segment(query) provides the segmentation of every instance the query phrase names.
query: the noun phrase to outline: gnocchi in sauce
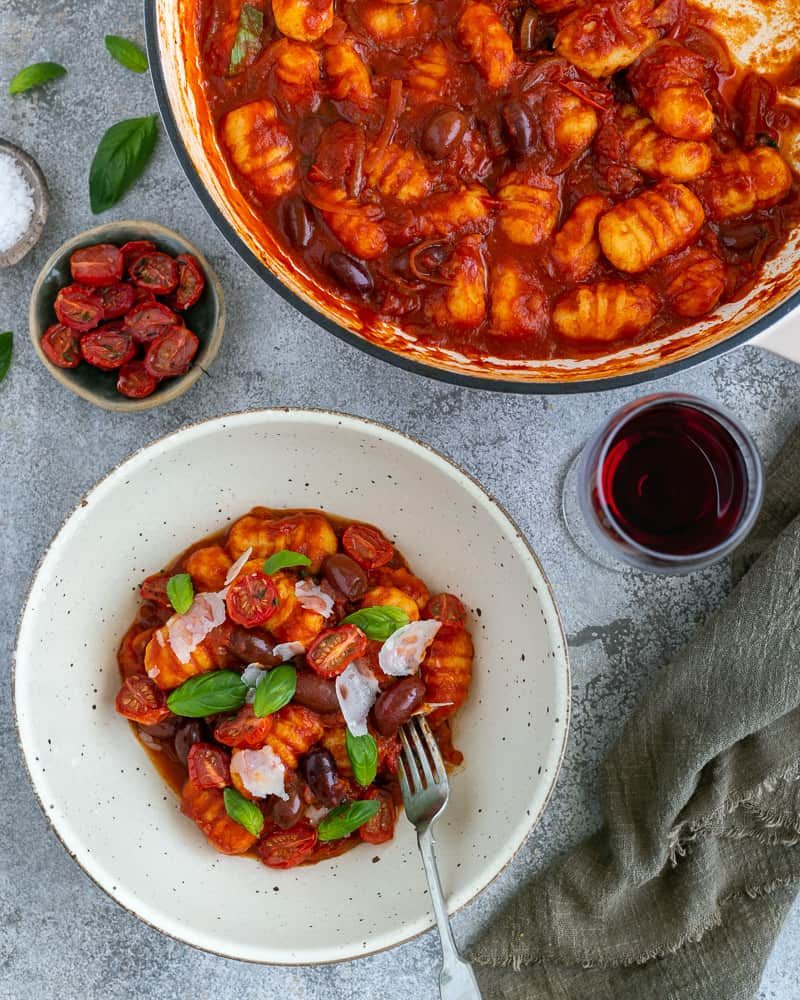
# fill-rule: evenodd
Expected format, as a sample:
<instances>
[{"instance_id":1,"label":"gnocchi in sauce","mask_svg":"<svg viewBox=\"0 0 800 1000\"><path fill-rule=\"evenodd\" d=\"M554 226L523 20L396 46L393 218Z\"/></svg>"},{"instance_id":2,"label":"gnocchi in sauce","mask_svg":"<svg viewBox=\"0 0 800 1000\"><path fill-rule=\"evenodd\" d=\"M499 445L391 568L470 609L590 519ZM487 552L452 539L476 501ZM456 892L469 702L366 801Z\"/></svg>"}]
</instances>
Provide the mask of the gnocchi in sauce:
<instances>
[{"instance_id":1,"label":"gnocchi in sauce","mask_svg":"<svg viewBox=\"0 0 800 1000\"><path fill-rule=\"evenodd\" d=\"M235 181L300 271L334 298L349 300L368 329L384 319L429 342L479 358L488 355L536 359L590 354L674 332L751 288L765 259L777 251L800 220L800 185L779 148L797 123L798 113L780 98L780 82L739 70L698 12L681 0L543 0L533 6L514 0L195 0L203 91Z\"/></svg>"},{"instance_id":2,"label":"gnocchi in sauce","mask_svg":"<svg viewBox=\"0 0 800 1000\"><path fill-rule=\"evenodd\" d=\"M400 749L399 728L414 714L425 714L449 767L463 761L451 740L450 719L467 698L472 677L473 647L463 603L451 593L433 594L378 528L313 511L254 509L223 533L194 545L163 572L142 582L139 612L123 639L117 656L123 683L116 700L117 711L131 721L156 767L180 796L182 813L193 820L215 849L228 854L254 853L269 867L286 868L331 858L363 842L378 844L392 839L401 799L397 777Z\"/></svg>"}]
</instances>

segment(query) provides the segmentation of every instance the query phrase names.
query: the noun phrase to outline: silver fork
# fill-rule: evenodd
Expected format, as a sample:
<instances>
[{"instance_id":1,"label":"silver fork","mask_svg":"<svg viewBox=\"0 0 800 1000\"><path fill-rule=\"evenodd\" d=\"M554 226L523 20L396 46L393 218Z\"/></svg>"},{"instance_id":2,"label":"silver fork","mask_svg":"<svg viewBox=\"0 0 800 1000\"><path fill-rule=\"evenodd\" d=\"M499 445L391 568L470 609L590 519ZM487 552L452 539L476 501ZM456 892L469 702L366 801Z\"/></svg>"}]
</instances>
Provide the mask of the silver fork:
<instances>
[{"instance_id":1,"label":"silver fork","mask_svg":"<svg viewBox=\"0 0 800 1000\"><path fill-rule=\"evenodd\" d=\"M449 784L447 774L439 748L425 717L417 716L408 721L400 730L403 752L398 769L399 778L406 814L410 822L415 826L441 942L443 961L439 982L441 1000L481 1000L481 994L471 966L460 954L453 936L441 887L434 850L433 824L446 808L449 798Z\"/></svg>"}]
</instances>

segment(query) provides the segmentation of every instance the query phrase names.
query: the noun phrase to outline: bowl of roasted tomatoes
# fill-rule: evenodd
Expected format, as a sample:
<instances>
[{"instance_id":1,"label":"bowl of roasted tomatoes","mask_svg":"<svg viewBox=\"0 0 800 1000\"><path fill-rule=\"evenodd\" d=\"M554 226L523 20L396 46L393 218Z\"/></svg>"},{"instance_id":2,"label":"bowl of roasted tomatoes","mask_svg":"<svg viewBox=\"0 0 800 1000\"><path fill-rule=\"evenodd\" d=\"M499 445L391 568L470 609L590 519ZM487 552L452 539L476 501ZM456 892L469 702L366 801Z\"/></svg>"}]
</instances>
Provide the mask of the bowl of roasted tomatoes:
<instances>
[{"instance_id":1,"label":"bowl of roasted tomatoes","mask_svg":"<svg viewBox=\"0 0 800 1000\"><path fill-rule=\"evenodd\" d=\"M568 729L570 686L566 646L551 588L529 544L499 505L467 474L422 444L378 424L324 411L266 410L217 418L160 439L130 458L87 494L49 547L34 578L21 620L15 658L15 704L21 747L43 809L66 848L92 878L130 912L178 939L226 956L265 963L303 964L351 959L401 943L433 925L424 875L398 789L399 728L414 715L425 714L450 769L451 800L437 830L441 875L451 913L468 903L510 864L544 811L561 764ZM58 683L42 684L42 663Z\"/></svg>"},{"instance_id":2,"label":"bowl of roasted tomatoes","mask_svg":"<svg viewBox=\"0 0 800 1000\"><path fill-rule=\"evenodd\" d=\"M58 382L82 397L105 409L126 412L149 409L179 397L197 381L216 356L224 332L225 308L222 286L202 253L178 233L152 222L125 221L106 224L73 237L54 252L41 271L32 291L29 315L30 336L38 356Z\"/></svg>"}]
</instances>

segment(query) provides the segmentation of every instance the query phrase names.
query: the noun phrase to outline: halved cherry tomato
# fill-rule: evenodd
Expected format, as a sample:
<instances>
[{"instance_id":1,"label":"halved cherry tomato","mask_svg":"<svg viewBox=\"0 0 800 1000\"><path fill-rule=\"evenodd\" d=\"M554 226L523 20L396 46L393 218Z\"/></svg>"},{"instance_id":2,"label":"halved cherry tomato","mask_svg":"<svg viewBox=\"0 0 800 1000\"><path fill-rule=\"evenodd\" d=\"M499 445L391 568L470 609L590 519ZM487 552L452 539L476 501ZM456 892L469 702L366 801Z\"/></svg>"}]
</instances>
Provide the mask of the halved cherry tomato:
<instances>
[{"instance_id":1,"label":"halved cherry tomato","mask_svg":"<svg viewBox=\"0 0 800 1000\"><path fill-rule=\"evenodd\" d=\"M127 242L121 247L121 252L123 256L125 270L127 274L131 267L142 255L156 250L155 244L148 240L136 240Z\"/></svg>"},{"instance_id":2,"label":"halved cherry tomato","mask_svg":"<svg viewBox=\"0 0 800 1000\"><path fill-rule=\"evenodd\" d=\"M91 286L105 286L113 284L122 278L124 265L124 259L122 253L118 247L109 243L103 243L77 250L71 255L70 262L71 273L74 281Z\"/></svg>"},{"instance_id":3,"label":"halved cherry tomato","mask_svg":"<svg viewBox=\"0 0 800 1000\"><path fill-rule=\"evenodd\" d=\"M229 765L230 761L229 755L219 747L207 742L196 742L190 748L187 759L187 766L189 777L194 784L200 789L223 788L229 786L231 782Z\"/></svg>"},{"instance_id":4,"label":"halved cherry tomato","mask_svg":"<svg viewBox=\"0 0 800 1000\"><path fill-rule=\"evenodd\" d=\"M184 374L189 368L199 348L199 340L195 334L184 327L175 327L149 345L144 361L146 369L156 378L172 377Z\"/></svg>"},{"instance_id":5,"label":"halved cherry tomato","mask_svg":"<svg viewBox=\"0 0 800 1000\"><path fill-rule=\"evenodd\" d=\"M379 802L379 811L358 829L358 833L362 841L377 845L388 841L393 838L396 815L396 806L390 793L386 789L372 788L362 798Z\"/></svg>"},{"instance_id":6,"label":"halved cherry tomato","mask_svg":"<svg viewBox=\"0 0 800 1000\"><path fill-rule=\"evenodd\" d=\"M355 524L347 527L342 536L342 544L347 554L363 568L370 570L389 563L394 555L394 547L376 528L366 525Z\"/></svg>"},{"instance_id":7,"label":"halved cherry tomato","mask_svg":"<svg viewBox=\"0 0 800 1000\"><path fill-rule=\"evenodd\" d=\"M167 254L157 251L151 251L137 258L130 267L130 278L137 285L148 290L157 295L168 294L174 291L178 284L178 266L175 260Z\"/></svg>"},{"instance_id":8,"label":"halved cherry tomato","mask_svg":"<svg viewBox=\"0 0 800 1000\"><path fill-rule=\"evenodd\" d=\"M130 333L138 343L149 343L153 341L152 330L159 330L162 336L164 327L181 325L182 321L170 308L152 298L151 298L133 306L125 315L124 324L125 330Z\"/></svg>"},{"instance_id":9,"label":"halved cherry tomato","mask_svg":"<svg viewBox=\"0 0 800 1000\"><path fill-rule=\"evenodd\" d=\"M465 625L467 614L465 607L459 599L452 594L442 593L431 597L425 609L425 618L439 620L443 625L455 628L461 628Z\"/></svg>"},{"instance_id":10,"label":"halved cherry tomato","mask_svg":"<svg viewBox=\"0 0 800 1000\"><path fill-rule=\"evenodd\" d=\"M91 289L76 284L72 284L60 289L55 299L54 308L57 318L61 323L78 332L85 333L97 327L104 317L102 305L92 293Z\"/></svg>"},{"instance_id":11,"label":"halved cherry tomato","mask_svg":"<svg viewBox=\"0 0 800 1000\"><path fill-rule=\"evenodd\" d=\"M155 574L145 579L140 586L140 593L143 600L152 602L166 608L172 608L171 602L167 594L167 584L171 576L169 573Z\"/></svg>"},{"instance_id":12,"label":"halved cherry tomato","mask_svg":"<svg viewBox=\"0 0 800 1000\"><path fill-rule=\"evenodd\" d=\"M153 293L134 285L133 287L134 291L134 304L138 305L144 302L153 303L157 301Z\"/></svg>"},{"instance_id":13,"label":"halved cherry tomato","mask_svg":"<svg viewBox=\"0 0 800 1000\"><path fill-rule=\"evenodd\" d=\"M80 339L75 331L59 322L50 326L42 336L41 345L42 349L49 360L59 367L69 369L76 368L82 359L80 348Z\"/></svg>"},{"instance_id":14,"label":"halved cherry tomato","mask_svg":"<svg viewBox=\"0 0 800 1000\"><path fill-rule=\"evenodd\" d=\"M165 693L145 674L135 674L126 678L116 698L115 706L118 713L131 720L143 725L152 725L161 721L171 714L167 706Z\"/></svg>"},{"instance_id":15,"label":"halved cherry tomato","mask_svg":"<svg viewBox=\"0 0 800 1000\"><path fill-rule=\"evenodd\" d=\"M133 339L130 334L114 327L107 329L103 327L84 336L81 341L81 352L85 360L97 368L109 371L119 368L133 357L136 349Z\"/></svg>"},{"instance_id":16,"label":"halved cherry tomato","mask_svg":"<svg viewBox=\"0 0 800 1000\"><path fill-rule=\"evenodd\" d=\"M142 361L135 360L127 363L120 368L116 386L118 391L126 397L135 399L144 398L152 394L159 384L159 380L154 377L147 372Z\"/></svg>"},{"instance_id":17,"label":"halved cherry tomato","mask_svg":"<svg viewBox=\"0 0 800 1000\"><path fill-rule=\"evenodd\" d=\"M317 843L317 831L308 823L304 821L289 829L277 831L263 838L256 847L262 862L269 867L281 869L286 869L299 865L311 855Z\"/></svg>"},{"instance_id":18,"label":"halved cherry tomato","mask_svg":"<svg viewBox=\"0 0 800 1000\"><path fill-rule=\"evenodd\" d=\"M252 705L245 705L236 715L222 720L215 727L213 733L215 739L219 742L232 747L246 749L258 749L264 746L266 739L272 728L273 720L271 715L256 718Z\"/></svg>"},{"instance_id":19,"label":"halved cherry tomato","mask_svg":"<svg viewBox=\"0 0 800 1000\"><path fill-rule=\"evenodd\" d=\"M278 606L278 595L274 584L269 576L260 571L255 571L245 574L240 574L229 587L225 598L228 614L234 622L249 628L263 624L274 614Z\"/></svg>"},{"instance_id":20,"label":"halved cherry tomato","mask_svg":"<svg viewBox=\"0 0 800 1000\"><path fill-rule=\"evenodd\" d=\"M367 638L364 632L355 625L346 624L322 632L314 641L308 650L306 656L307 662L317 674L326 677L340 675L349 664L363 655L367 648Z\"/></svg>"},{"instance_id":21,"label":"halved cherry tomato","mask_svg":"<svg viewBox=\"0 0 800 1000\"><path fill-rule=\"evenodd\" d=\"M98 288L94 294L102 306L104 313L104 319L109 320L124 316L133 306L135 302L135 292L133 286L124 282L119 282L112 285Z\"/></svg>"},{"instance_id":22,"label":"halved cherry tomato","mask_svg":"<svg viewBox=\"0 0 800 1000\"><path fill-rule=\"evenodd\" d=\"M188 309L198 301L205 287L205 278L197 260L190 254L179 254L176 259L178 270L178 283L172 301L175 308L182 311Z\"/></svg>"}]
</instances>

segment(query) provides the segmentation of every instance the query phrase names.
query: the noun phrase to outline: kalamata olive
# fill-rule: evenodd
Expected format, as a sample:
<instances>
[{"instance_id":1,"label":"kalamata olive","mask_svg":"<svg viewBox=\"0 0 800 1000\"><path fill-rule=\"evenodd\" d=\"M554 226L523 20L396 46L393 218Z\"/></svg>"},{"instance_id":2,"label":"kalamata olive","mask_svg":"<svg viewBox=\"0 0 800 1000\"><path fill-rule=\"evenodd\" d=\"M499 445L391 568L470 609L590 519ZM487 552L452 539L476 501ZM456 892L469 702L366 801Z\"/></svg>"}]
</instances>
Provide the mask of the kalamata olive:
<instances>
[{"instance_id":1,"label":"kalamata olive","mask_svg":"<svg viewBox=\"0 0 800 1000\"><path fill-rule=\"evenodd\" d=\"M163 741L172 739L181 721L179 718L173 715L169 715L160 722L150 725L140 725L139 730L156 740Z\"/></svg>"},{"instance_id":2,"label":"kalamata olive","mask_svg":"<svg viewBox=\"0 0 800 1000\"><path fill-rule=\"evenodd\" d=\"M335 681L324 678L310 671L298 671L296 689L293 701L305 707L322 714L333 712L339 710L339 705L335 687Z\"/></svg>"},{"instance_id":3,"label":"kalamata olive","mask_svg":"<svg viewBox=\"0 0 800 1000\"><path fill-rule=\"evenodd\" d=\"M271 809L271 818L276 825L283 829L287 829L295 825L303 812L305 804L297 787L289 787L288 792L288 799L284 800L276 797Z\"/></svg>"},{"instance_id":4,"label":"kalamata olive","mask_svg":"<svg viewBox=\"0 0 800 1000\"><path fill-rule=\"evenodd\" d=\"M293 245L299 249L307 247L313 238L314 232L314 220L310 207L300 196L292 196L283 201L280 212L282 228Z\"/></svg>"},{"instance_id":5,"label":"kalamata olive","mask_svg":"<svg viewBox=\"0 0 800 1000\"><path fill-rule=\"evenodd\" d=\"M355 601L362 597L367 590L369 585L366 573L354 560L344 553L337 553L326 558L322 568L323 574L326 580L341 591L348 600Z\"/></svg>"},{"instance_id":6,"label":"kalamata olive","mask_svg":"<svg viewBox=\"0 0 800 1000\"><path fill-rule=\"evenodd\" d=\"M423 131L421 143L423 150L436 160L441 160L447 157L459 144L467 128L467 120L462 113L454 109L447 109L438 112L429 119Z\"/></svg>"},{"instance_id":7,"label":"kalamata olive","mask_svg":"<svg viewBox=\"0 0 800 1000\"><path fill-rule=\"evenodd\" d=\"M248 664L255 663L265 667L272 667L282 663L282 657L273 655L272 651L276 642L264 632L256 628L250 629L235 625L231 632L229 642L230 649L241 661Z\"/></svg>"},{"instance_id":8,"label":"kalamata olive","mask_svg":"<svg viewBox=\"0 0 800 1000\"><path fill-rule=\"evenodd\" d=\"M180 762L185 765L187 761L189 751L192 745L198 742L202 742L206 737L205 728L201 722L193 720L184 723L178 729L175 735L174 744L175 755Z\"/></svg>"},{"instance_id":9,"label":"kalamata olive","mask_svg":"<svg viewBox=\"0 0 800 1000\"><path fill-rule=\"evenodd\" d=\"M402 680L382 693L376 702L373 711L374 724L382 736L389 737L395 734L398 728L406 722L423 701L425 696L425 683L418 677L407 677Z\"/></svg>"},{"instance_id":10,"label":"kalamata olive","mask_svg":"<svg viewBox=\"0 0 800 1000\"><path fill-rule=\"evenodd\" d=\"M333 278L342 286L354 292L364 294L372 290L373 284L372 276L366 266L362 262L347 254L337 251L327 254L326 263L327 267Z\"/></svg>"},{"instance_id":11,"label":"kalamata olive","mask_svg":"<svg viewBox=\"0 0 800 1000\"><path fill-rule=\"evenodd\" d=\"M342 797L342 792L339 785L336 763L330 751L323 748L316 748L307 754L304 760L304 772L306 781L312 793L323 805L334 806L338 804Z\"/></svg>"},{"instance_id":12,"label":"kalamata olive","mask_svg":"<svg viewBox=\"0 0 800 1000\"><path fill-rule=\"evenodd\" d=\"M518 154L526 154L530 152L534 144L535 138L534 126L528 109L520 101L510 101L503 109L502 114L505 131L510 145L513 151Z\"/></svg>"}]
</instances>

